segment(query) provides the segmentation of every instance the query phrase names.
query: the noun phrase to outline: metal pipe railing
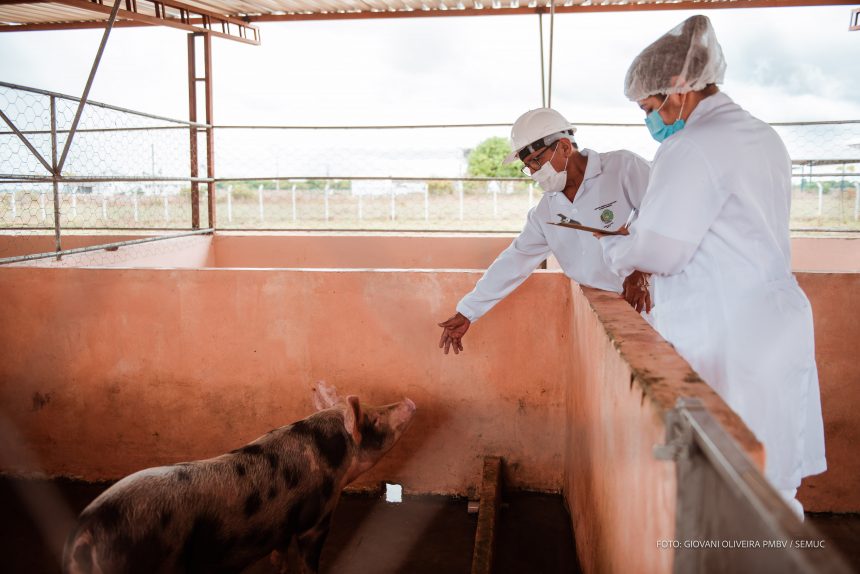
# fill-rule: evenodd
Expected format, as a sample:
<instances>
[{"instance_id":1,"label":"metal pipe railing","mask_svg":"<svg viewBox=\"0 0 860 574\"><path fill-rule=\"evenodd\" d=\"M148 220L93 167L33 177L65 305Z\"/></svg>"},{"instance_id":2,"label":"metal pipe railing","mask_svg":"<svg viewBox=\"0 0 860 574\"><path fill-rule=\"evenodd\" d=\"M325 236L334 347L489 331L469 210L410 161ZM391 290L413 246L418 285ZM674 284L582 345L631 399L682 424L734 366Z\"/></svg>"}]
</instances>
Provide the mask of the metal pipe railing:
<instances>
[{"instance_id":1,"label":"metal pipe railing","mask_svg":"<svg viewBox=\"0 0 860 574\"><path fill-rule=\"evenodd\" d=\"M723 519L745 517L745 524L727 524L727 534L734 534L735 528L744 527L747 536L753 531L763 541L779 548L779 552L769 558L779 560L783 564L771 564L771 571L817 574L848 574L850 570L843 558L830 548L813 547L805 542L822 540L821 534L810 524L801 522L770 483L698 399L679 398L674 409L666 415L667 444L654 446L655 458L675 461L678 469L678 503L676 540L682 539L693 524L699 534L708 528L703 524L714 519L701 512L706 502L699 498L715 494L713 480L705 477L706 472L713 470L720 484L731 492L737 508L719 508ZM675 563L677 572L696 564L695 571L701 571L701 555L695 556L695 552L706 552L700 548L690 550L681 545ZM733 564L733 571L750 571L742 564ZM689 496L690 492L701 494L701 497ZM709 487L701 489L707 479Z\"/></svg>"},{"instance_id":2,"label":"metal pipe railing","mask_svg":"<svg viewBox=\"0 0 860 574\"><path fill-rule=\"evenodd\" d=\"M51 258L72 255L96 251L113 251L123 247L190 236L214 233L215 229L209 228L167 235L162 235L155 237L123 241L79 248L69 249L47 253L32 254L5 258L0 258L0 265Z\"/></svg>"},{"instance_id":3,"label":"metal pipe railing","mask_svg":"<svg viewBox=\"0 0 860 574\"><path fill-rule=\"evenodd\" d=\"M182 124L183 126L212 127L206 124L186 121L129 109L96 101L88 100L85 105L130 114L136 116L174 123ZM79 102L82 98L66 94L19 85L7 82L0 81L0 87L4 87L42 95L55 97L72 101Z\"/></svg>"}]
</instances>

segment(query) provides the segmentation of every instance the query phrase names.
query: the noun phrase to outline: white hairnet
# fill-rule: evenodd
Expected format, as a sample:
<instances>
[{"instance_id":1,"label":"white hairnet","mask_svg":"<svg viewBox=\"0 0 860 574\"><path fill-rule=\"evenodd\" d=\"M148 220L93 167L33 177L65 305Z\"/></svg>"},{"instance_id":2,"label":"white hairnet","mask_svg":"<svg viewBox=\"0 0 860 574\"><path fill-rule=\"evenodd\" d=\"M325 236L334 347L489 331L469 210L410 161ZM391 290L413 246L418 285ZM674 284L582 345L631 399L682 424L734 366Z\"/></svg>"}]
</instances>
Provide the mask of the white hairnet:
<instances>
[{"instance_id":1,"label":"white hairnet","mask_svg":"<svg viewBox=\"0 0 860 574\"><path fill-rule=\"evenodd\" d=\"M703 89L706 85L723 82L726 66L723 54L710 21L706 16L698 15L685 20L642 51L634 60L627 72L625 83L625 94L631 101L639 101L651 95L681 93Z\"/></svg>"}]
</instances>

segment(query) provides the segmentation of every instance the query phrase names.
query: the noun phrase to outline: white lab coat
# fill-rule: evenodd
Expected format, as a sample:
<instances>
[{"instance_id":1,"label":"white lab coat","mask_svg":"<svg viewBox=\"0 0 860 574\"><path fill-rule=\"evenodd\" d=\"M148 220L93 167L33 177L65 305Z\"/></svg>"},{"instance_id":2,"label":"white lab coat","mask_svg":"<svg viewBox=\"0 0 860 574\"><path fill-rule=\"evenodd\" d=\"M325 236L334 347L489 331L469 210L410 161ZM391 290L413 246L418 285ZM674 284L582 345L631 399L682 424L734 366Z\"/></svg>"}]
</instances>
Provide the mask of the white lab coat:
<instances>
[{"instance_id":1,"label":"white lab coat","mask_svg":"<svg viewBox=\"0 0 860 574\"><path fill-rule=\"evenodd\" d=\"M766 476L778 490L797 488L802 477L826 471L823 430L810 304L791 273L789 226L791 172L790 159L782 141L771 127L750 115L721 92L701 100L686 123L686 127L663 142L654 158L648 189L638 218L627 237L605 237L601 242L607 264L622 275L636 269L653 273L655 327L726 401L766 447Z\"/></svg>"},{"instance_id":2,"label":"white lab coat","mask_svg":"<svg viewBox=\"0 0 860 574\"><path fill-rule=\"evenodd\" d=\"M600 153L584 148L581 153L588 159L582 183L572 203L562 192L545 193L537 205L529 211L524 229L491 265L472 291L458 303L457 310L473 323L522 283L551 252L555 256L566 275L581 284L621 293L623 278L610 270L603 260L603 253L598 241L591 233L550 225L549 222L559 222L559 213L588 226L615 230L624 223L632 209L640 205L647 185L649 170L648 162L634 153L624 150Z\"/></svg>"}]
</instances>

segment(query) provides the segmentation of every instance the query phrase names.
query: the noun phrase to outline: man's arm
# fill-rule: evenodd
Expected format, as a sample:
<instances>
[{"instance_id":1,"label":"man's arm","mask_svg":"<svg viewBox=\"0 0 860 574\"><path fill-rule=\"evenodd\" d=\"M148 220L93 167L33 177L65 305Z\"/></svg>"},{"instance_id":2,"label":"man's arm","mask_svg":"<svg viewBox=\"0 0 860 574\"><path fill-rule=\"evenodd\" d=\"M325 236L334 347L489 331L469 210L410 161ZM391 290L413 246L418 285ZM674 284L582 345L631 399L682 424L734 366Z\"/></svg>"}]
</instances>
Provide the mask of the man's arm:
<instances>
[{"instance_id":1,"label":"man's arm","mask_svg":"<svg viewBox=\"0 0 860 574\"><path fill-rule=\"evenodd\" d=\"M634 209L640 210L647 190L650 174L650 163L635 153L630 152L628 162L626 166L622 184L625 188L625 194L630 200ZM635 270L624 279L622 296L636 311L650 313L652 306L651 294L649 288L651 274Z\"/></svg>"},{"instance_id":2,"label":"man's arm","mask_svg":"<svg viewBox=\"0 0 860 574\"><path fill-rule=\"evenodd\" d=\"M451 347L456 354L463 350L462 339L472 322L476 321L523 282L549 254L550 250L540 225L536 207L530 211L523 231L499 256L487 270L471 292L461 299L456 308L457 313L445 322L439 324L444 330L438 347L444 348L446 355Z\"/></svg>"}]
</instances>

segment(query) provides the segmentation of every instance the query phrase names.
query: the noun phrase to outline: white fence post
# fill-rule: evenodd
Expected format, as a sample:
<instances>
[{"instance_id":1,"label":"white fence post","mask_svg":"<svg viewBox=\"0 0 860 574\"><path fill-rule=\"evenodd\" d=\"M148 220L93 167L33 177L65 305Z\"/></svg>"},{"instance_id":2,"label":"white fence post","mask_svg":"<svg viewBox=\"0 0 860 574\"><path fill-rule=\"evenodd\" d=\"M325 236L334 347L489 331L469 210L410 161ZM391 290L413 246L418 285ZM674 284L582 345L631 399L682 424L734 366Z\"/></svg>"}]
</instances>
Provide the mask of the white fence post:
<instances>
[{"instance_id":1,"label":"white fence post","mask_svg":"<svg viewBox=\"0 0 860 574\"><path fill-rule=\"evenodd\" d=\"M425 222L429 222L429 188L425 188L424 193L424 218Z\"/></svg>"},{"instance_id":2,"label":"white fence post","mask_svg":"<svg viewBox=\"0 0 860 574\"><path fill-rule=\"evenodd\" d=\"M358 217L359 221L363 221L363 193L359 193L358 196Z\"/></svg>"},{"instance_id":3,"label":"white fence post","mask_svg":"<svg viewBox=\"0 0 860 574\"><path fill-rule=\"evenodd\" d=\"M291 190L292 213L292 222L296 222L297 217L296 206L296 184L293 184Z\"/></svg>"},{"instance_id":4,"label":"white fence post","mask_svg":"<svg viewBox=\"0 0 860 574\"><path fill-rule=\"evenodd\" d=\"M17 209L16 192L14 189L11 194L11 210L13 219L17 217Z\"/></svg>"},{"instance_id":5,"label":"white fence post","mask_svg":"<svg viewBox=\"0 0 860 574\"><path fill-rule=\"evenodd\" d=\"M72 192L71 215L72 219L77 217L77 188L75 188Z\"/></svg>"},{"instance_id":6,"label":"white fence post","mask_svg":"<svg viewBox=\"0 0 860 574\"><path fill-rule=\"evenodd\" d=\"M328 181L325 186L324 193L324 219L327 223L329 220L329 191L330 187Z\"/></svg>"},{"instance_id":7,"label":"white fence post","mask_svg":"<svg viewBox=\"0 0 860 574\"><path fill-rule=\"evenodd\" d=\"M228 185L227 192L227 202L228 222L232 222L233 217L232 216L232 185Z\"/></svg>"},{"instance_id":8,"label":"white fence post","mask_svg":"<svg viewBox=\"0 0 860 574\"><path fill-rule=\"evenodd\" d=\"M855 222L860 218L860 182L854 182L855 192L854 218Z\"/></svg>"},{"instance_id":9,"label":"white fence post","mask_svg":"<svg viewBox=\"0 0 860 574\"><path fill-rule=\"evenodd\" d=\"M463 222L464 216L464 188L462 180L458 180L457 185L459 193L459 220Z\"/></svg>"},{"instance_id":10,"label":"white fence post","mask_svg":"<svg viewBox=\"0 0 860 574\"><path fill-rule=\"evenodd\" d=\"M102 216L103 220L107 221L108 218L107 213L107 199L106 195L103 191L101 194L101 198Z\"/></svg>"},{"instance_id":11,"label":"white fence post","mask_svg":"<svg viewBox=\"0 0 860 574\"><path fill-rule=\"evenodd\" d=\"M162 192L163 200L164 218L165 222L169 222L170 218L169 205L169 200L167 190L163 188Z\"/></svg>"},{"instance_id":12,"label":"white fence post","mask_svg":"<svg viewBox=\"0 0 860 574\"><path fill-rule=\"evenodd\" d=\"M46 196L45 192L40 192L39 199L40 211L41 219L43 222L47 220L46 207Z\"/></svg>"},{"instance_id":13,"label":"white fence post","mask_svg":"<svg viewBox=\"0 0 860 574\"><path fill-rule=\"evenodd\" d=\"M258 188L259 210L259 218L260 222L264 222L264 210L263 189L263 185L259 184Z\"/></svg>"},{"instance_id":14,"label":"white fence post","mask_svg":"<svg viewBox=\"0 0 860 574\"><path fill-rule=\"evenodd\" d=\"M132 191L133 217L135 222L139 222L139 216L138 201L137 192Z\"/></svg>"},{"instance_id":15,"label":"white fence post","mask_svg":"<svg viewBox=\"0 0 860 574\"><path fill-rule=\"evenodd\" d=\"M498 219L498 196L499 186L497 182L491 182L492 191L493 197L493 215L494 219Z\"/></svg>"},{"instance_id":16,"label":"white fence post","mask_svg":"<svg viewBox=\"0 0 860 574\"><path fill-rule=\"evenodd\" d=\"M392 184L390 199L390 217L391 221L394 221L396 217L395 196L394 186Z\"/></svg>"},{"instance_id":17,"label":"white fence post","mask_svg":"<svg viewBox=\"0 0 860 574\"><path fill-rule=\"evenodd\" d=\"M819 219L822 215L823 209L823 185L819 182L815 182L818 188L818 213Z\"/></svg>"}]
</instances>

